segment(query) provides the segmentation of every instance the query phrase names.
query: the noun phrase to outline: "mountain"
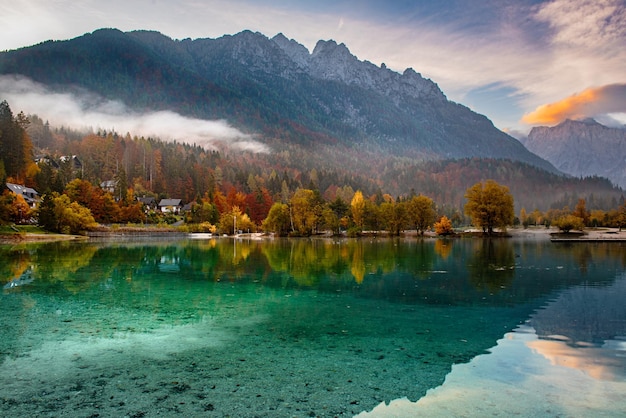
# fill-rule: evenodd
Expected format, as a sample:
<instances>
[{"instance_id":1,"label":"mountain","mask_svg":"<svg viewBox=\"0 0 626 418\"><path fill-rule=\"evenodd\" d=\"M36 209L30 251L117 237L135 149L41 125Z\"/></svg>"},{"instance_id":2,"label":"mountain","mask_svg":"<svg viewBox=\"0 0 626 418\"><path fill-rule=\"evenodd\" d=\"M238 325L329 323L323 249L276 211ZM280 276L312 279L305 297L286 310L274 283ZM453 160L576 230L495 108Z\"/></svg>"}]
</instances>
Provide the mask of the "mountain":
<instances>
[{"instance_id":1,"label":"mountain","mask_svg":"<svg viewBox=\"0 0 626 418\"><path fill-rule=\"evenodd\" d=\"M528 149L549 161L561 171L577 177L598 176L606 177L622 188L626 188L626 128L612 128L602 125L592 119L580 120L567 120L554 127L536 127L532 129L527 138L522 140Z\"/></svg>"},{"instance_id":2,"label":"mountain","mask_svg":"<svg viewBox=\"0 0 626 418\"><path fill-rule=\"evenodd\" d=\"M46 42L30 47L0 53L0 74L21 74L58 91L89 91L108 99L119 100L135 110L173 110L185 115L207 119L225 119L239 128L256 135L277 151L290 144L317 150L326 147L325 155L331 157L343 150L356 153L363 160L392 156L413 161L479 157L521 161L552 172L558 172L551 164L529 151L517 140L495 128L489 120L466 107L448 100L436 84L409 68L401 74L356 58L345 45L330 41L319 41L312 52L281 34L271 38L248 31L215 39L173 40L159 33L147 31L123 32L113 29L102 29L71 40ZM368 165L366 161L361 168L367 172Z\"/></svg>"}]
</instances>

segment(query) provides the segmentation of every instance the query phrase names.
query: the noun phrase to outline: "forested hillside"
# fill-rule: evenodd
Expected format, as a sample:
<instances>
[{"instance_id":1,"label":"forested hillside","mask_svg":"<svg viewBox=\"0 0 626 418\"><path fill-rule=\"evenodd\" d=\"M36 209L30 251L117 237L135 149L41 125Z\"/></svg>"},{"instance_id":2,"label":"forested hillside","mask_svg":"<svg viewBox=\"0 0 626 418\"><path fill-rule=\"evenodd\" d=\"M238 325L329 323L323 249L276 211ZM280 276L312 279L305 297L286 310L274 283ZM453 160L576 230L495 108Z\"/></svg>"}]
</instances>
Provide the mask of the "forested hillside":
<instances>
[{"instance_id":1,"label":"forested hillside","mask_svg":"<svg viewBox=\"0 0 626 418\"><path fill-rule=\"evenodd\" d=\"M456 226L469 223L463 212L465 190L489 178L510 189L521 218L526 222L549 222L569 212L575 204L590 224L614 225L620 222L618 206L623 204L623 194L606 180L598 178L576 179L557 175L524 163L494 159L461 159L418 163L396 157L383 158L369 163L370 177L353 174L366 169L358 158L351 158L351 150L343 148L344 165L332 167L324 164L327 155L342 149L337 146L321 146L316 150L294 145L275 153L233 152L229 150L208 150L199 146L108 132L81 133L65 128L54 128L36 116L14 115L7 103L3 102L0 168L10 167L0 172L9 182L26 185L40 191L44 195L35 212L21 197L4 191L0 198L0 222L29 223L35 215L40 225L52 231L79 233L98 224L125 223L170 223L181 219L156 209L156 202L169 197L188 207L183 212L185 221L203 230L233 233L235 224L242 230L254 231L262 228L284 234L308 235L321 231L338 231L386 230L396 235L406 228L423 230L442 217Z\"/></svg>"},{"instance_id":2,"label":"forested hillside","mask_svg":"<svg viewBox=\"0 0 626 418\"><path fill-rule=\"evenodd\" d=\"M320 41L311 54L301 45L280 35L270 39L261 34L247 31L219 38L175 41L159 33L142 31L125 33L109 28L67 41L47 42L31 47L0 53L0 74L17 74L28 77L56 91L80 93L88 90L106 99L120 101L136 111L172 110L184 115L205 119L223 119L274 147L276 152L289 145L314 146L321 144L338 144L357 153L361 160L400 156L420 160L475 157L484 158L506 158L529 163L556 173L555 168L523 147L517 140L495 128L487 118L447 99L435 83L409 68L401 74L357 59L344 44L337 45L334 41Z\"/></svg>"},{"instance_id":3,"label":"forested hillside","mask_svg":"<svg viewBox=\"0 0 626 418\"><path fill-rule=\"evenodd\" d=\"M575 204L578 198L585 198L597 208L606 210L618 206L623 191L613 187L607 179L593 177L581 179L554 174L528 164L509 160L489 159L477 159L443 160L417 163L408 159L389 157L363 162L354 150L336 145L328 146L320 145L314 149L293 145L283 147L283 151L270 153L233 152L226 149L210 151L197 146L107 132L84 134L65 129L51 128L37 117L32 117L27 130L38 151L56 161L63 155L76 155L82 163L80 177L96 185L106 180L119 179L138 196L147 195L159 197L181 198L186 203L208 194L212 196L218 191L225 196L241 193L249 196L250 201L271 197L272 202L286 201L297 188L309 188L318 190L323 198L331 202L339 197L348 203L355 191L360 190L367 196L388 194L395 197L421 194L431 197L440 207L452 212L462 212L465 190L476 182L491 179L508 186L514 195L517 209L521 208L546 210ZM60 189L73 178L71 173L64 174L62 165L57 178L43 166L33 185L43 191L47 188ZM369 171L369 176L357 174ZM254 219L263 219L261 214Z\"/></svg>"}]
</instances>

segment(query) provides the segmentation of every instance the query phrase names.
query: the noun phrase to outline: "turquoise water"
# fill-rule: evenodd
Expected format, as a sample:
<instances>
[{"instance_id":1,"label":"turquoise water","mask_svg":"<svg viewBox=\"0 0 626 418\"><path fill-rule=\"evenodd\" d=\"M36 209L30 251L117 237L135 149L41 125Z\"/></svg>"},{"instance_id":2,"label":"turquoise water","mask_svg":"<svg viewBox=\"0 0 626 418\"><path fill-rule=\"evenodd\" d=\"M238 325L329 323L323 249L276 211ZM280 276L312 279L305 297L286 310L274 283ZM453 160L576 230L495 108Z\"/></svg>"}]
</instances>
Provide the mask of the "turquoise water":
<instances>
[{"instance_id":1,"label":"turquoise water","mask_svg":"<svg viewBox=\"0 0 626 418\"><path fill-rule=\"evenodd\" d=\"M0 247L0 278L4 287L0 304L0 416L108 417L197 416L273 417L294 416L512 416L615 416L626 410L626 309L623 302L626 291L626 246L617 243L557 244L541 239L480 240L237 240L220 238L209 240L151 240L115 242L59 243Z\"/></svg>"}]
</instances>

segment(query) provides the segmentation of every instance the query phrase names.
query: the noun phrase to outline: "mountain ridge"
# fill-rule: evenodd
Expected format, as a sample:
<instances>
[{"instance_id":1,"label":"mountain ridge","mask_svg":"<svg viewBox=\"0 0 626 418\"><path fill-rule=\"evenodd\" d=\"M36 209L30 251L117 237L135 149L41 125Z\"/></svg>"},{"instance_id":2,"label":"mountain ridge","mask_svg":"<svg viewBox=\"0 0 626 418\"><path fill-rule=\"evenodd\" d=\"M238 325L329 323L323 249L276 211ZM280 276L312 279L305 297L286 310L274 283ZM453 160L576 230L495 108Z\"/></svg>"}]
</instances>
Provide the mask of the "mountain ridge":
<instances>
[{"instance_id":1,"label":"mountain ridge","mask_svg":"<svg viewBox=\"0 0 626 418\"><path fill-rule=\"evenodd\" d=\"M245 31L215 39L175 40L154 31L122 32L116 29L101 29L71 40L46 42L30 47L0 53L0 74L21 74L56 89L84 88L108 98L121 100L134 109L173 110L185 115L209 119L226 119L252 133L260 133L271 146L279 147L283 141L314 144L315 138L326 137L329 143L340 143L349 148L371 150L370 157L380 154L419 160L478 157L511 159L528 163L552 172L558 171L554 166L527 150L520 142L495 128L487 118L460 104L449 101L436 84L409 68L401 74L356 58L345 45L331 41L319 41L310 54L304 46L279 34L271 39L257 32Z\"/></svg>"}]
</instances>

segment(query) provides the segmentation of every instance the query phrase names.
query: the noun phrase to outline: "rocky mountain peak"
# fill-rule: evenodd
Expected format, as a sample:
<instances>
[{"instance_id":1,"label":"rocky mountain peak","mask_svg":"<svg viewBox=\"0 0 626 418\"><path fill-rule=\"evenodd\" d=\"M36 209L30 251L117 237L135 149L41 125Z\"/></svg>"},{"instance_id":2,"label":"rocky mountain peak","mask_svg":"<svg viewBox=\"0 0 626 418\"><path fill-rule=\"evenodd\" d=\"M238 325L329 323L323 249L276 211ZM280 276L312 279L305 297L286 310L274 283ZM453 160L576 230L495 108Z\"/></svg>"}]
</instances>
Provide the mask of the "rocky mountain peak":
<instances>
[{"instance_id":1,"label":"rocky mountain peak","mask_svg":"<svg viewBox=\"0 0 626 418\"><path fill-rule=\"evenodd\" d=\"M292 39L291 40L285 37L281 32L272 38L272 41L278 45L283 51L288 56L292 59L297 66L304 69L308 67L308 64L310 55L308 49L304 46Z\"/></svg>"},{"instance_id":2,"label":"rocky mountain peak","mask_svg":"<svg viewBox=\"0 0 626 418\"><path fill-rule=\"evenodd\" d=\"M568 119L553 127L536 127L531 130L527 138L522 141L528 149L549 161L561 171L575 176L584 177L596 175L606 177L622 188L626 188L626 130L618 128L611 128L598 123L595 119L575 120Z\"/></svg>"}]
</instances>

